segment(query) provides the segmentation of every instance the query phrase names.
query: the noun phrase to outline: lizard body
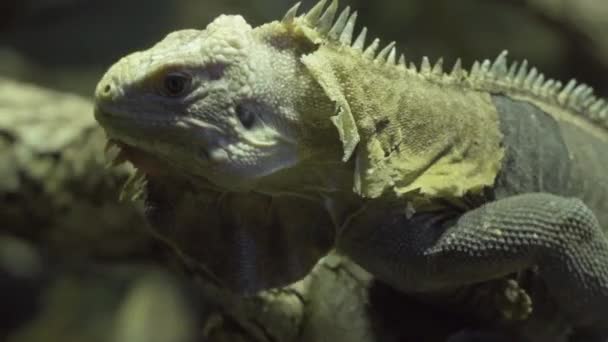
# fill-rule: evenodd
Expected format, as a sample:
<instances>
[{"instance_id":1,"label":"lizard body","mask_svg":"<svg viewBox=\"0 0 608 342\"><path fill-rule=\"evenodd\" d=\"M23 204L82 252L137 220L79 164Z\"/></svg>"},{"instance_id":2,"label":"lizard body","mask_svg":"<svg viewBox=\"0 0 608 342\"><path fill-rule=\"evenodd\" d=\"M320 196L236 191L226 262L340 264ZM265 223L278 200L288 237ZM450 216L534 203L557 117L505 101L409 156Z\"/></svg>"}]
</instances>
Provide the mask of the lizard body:
<instances>
[{"instance_id":1,"label":"lizard body","mask_svg":"<svg viewBox=\"0 0 608 342\"><path fill-rule=\"evenodd\" d=\"M337 2L322 1L304 15L297 16L297 5L283 19L253 29L239 16L220 16L203 31L189 30L175 32L150 49L127 56L110 68L96 89L96 116L111 140L122 147L125 155L147 175L171 175L213 192L256 193L279 199L289 196L319 203L319 215L330 215L337 248L380 279L409 294L441 291L497 278L536 267L551 294L576 328L598 336L608 336L608 238L601 228L608 229L608 179L604 170L608 162L608 105L587 86L549 80L525 62L508 64L504 52L494 61L476 62L469 72L458 61L451 72L444 73L441 60L432 66L425 58L419 67L398 56L392 43L378 53L379 39L366 46L366 28L354 36L356 15L347 8L337 16Z\"/></svg>"}]
</instances>

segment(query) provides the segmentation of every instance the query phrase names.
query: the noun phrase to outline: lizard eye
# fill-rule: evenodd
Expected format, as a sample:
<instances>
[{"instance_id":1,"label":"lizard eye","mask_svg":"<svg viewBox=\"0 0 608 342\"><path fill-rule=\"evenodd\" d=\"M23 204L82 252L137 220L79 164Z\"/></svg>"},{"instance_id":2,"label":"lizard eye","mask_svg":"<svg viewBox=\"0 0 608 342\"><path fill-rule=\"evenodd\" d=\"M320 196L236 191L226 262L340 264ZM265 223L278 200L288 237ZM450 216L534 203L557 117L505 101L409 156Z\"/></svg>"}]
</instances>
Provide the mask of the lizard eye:
<instances>
[{"instance_id":1,"label":"lizard eye","mask_svg":"<svg viewBox=\"0 0 608 342\"><path fill-rule=\"evenodd\" d=\"M250 109L246 106L242 105L239 105L236 109L236 111L237 117L243 126L247 129L248 129L252 128L256 120L256 114Z\"/></svg>"},{"instance_id":2,"label":"lizard eye","mask_svg":"<svg viewBox=\"0 0 608 342\"><path fill-rule=\"evenodd\" d=\"M173 72L166 75L163 81L163 91L166 95L174 97L180 96L184 94L189 88L191 82L191 78L187 75L183 73Z\"/></svg>"}]
</instances>

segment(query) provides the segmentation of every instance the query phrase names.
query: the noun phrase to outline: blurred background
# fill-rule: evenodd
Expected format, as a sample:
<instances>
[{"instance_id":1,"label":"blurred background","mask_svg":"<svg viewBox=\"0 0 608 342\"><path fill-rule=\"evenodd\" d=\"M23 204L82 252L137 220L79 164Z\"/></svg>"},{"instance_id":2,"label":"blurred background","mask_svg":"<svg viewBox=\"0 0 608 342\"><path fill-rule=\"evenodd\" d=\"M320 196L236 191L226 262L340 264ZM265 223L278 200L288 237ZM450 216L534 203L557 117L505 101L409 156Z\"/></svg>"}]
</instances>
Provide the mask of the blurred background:
<instances>
[{"instance_id":1,"label":"blurred background","mask_svg":"<svg viewBox=\"0 0 608 342\"><path fill-rule=\"evenodd\" d=\"M511 58L527 59L551 77L562 79L573 77L591 84L602 94L608 93L608 39L605 35L608 30L608 1L602 0L375 0L342 0L341 6L350 5L360 11L359 24L368 26L372 34L388 42L394 39L409 60L417 60L424 55L434 58L444 56L449 66L459 56L469 65L474 59L493 58L503 49L509 49ZM1 0L0 5L0 74L62 90L90 96L101 73L114 61L129 52L148 47L170 31L183 28L203 28L219 14L242 14L253 26L279 18L293 4L293 0L118 0ZM304 0L303 9L312 7L313 0Z\"/></svg>"},{"instance_id":2,"label":"blurred background","mask_svg":"<svg viewBox=\"0 0 608 342\"><path fill-rule=\"evenodd\" d=\"M192 290L192 282L167 271L166 250L147 235L140 204L118 203L117 194L132 170L104 168L103 148L106 137L93 119L91 100L96 83L107 68L125 54L151 46L173 30L188 28L202 29L219 14L241 14L254 26L281 18L294 1L290 0L0 0L0 341L20 342L55 341L145 342L240 341L318 341L317 336L337 336L351 342L372 340L367 315L371 315L374 329L382 341L442 341L462 324L437 328L435 311L428 313L427 325L421 323L420 310L415 310L414 324L403 326L403 305L391 310L380 304L396 302L394 292L381 301L368 293L367 277L353 277L353 271L335 272L344 266L333 263L317 272L306 292L300 288L282 292L283 297L262 296L251 305L229 296L221 297L204 285ZM341 0L341 7L348 5L359 11L359 28L367 25L371 35L387 43L394 40L409 61L419 61L424 55L434 60L442 56L448 69L458 56L469 67L475 59L495 58L504 48L510 51L510 59L526 59L549 77L564 80L575 78L594 87L600 96L608 97L608 0ZM196 234L195 247L215 251L223 248L212 240L203 241ZM218 252L214 259L223 265L229 257ZM304 0L302 9L310 9L314 0ZM436 340L428 335L438 330ZM531 325L529 331L540 330Z\"/></svg>"}]
</instances>

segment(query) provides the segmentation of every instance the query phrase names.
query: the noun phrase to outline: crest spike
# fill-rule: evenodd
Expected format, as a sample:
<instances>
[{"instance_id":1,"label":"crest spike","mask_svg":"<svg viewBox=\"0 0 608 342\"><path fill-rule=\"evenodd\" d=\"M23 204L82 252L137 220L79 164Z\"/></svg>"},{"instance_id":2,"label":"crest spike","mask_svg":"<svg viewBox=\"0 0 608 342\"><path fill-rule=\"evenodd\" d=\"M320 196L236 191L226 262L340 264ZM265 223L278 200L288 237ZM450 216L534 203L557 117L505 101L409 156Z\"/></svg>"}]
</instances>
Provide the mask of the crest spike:
<instances>
[{"instance_id":1,"label":"crest spike","mask_svg":"<svg viewBox=\"0 0 608 342\"><path fill-rule=\"evenodd\" d=\"M561 81L556 81L554 85L552 87L551 91L553 95L553 96L557 96L557 95L561 90L563 85Z\"/></svg>"},{"instance_id":2,"label":"crest spike","mask_svg":"<svg viewBox=\"0 0 608 342\"><path fill-rule=\"evenodd\" d=\"M531 91L533 84L534 80L536 79L538 75L538 71L536 67L533 67L528 74L524 81L523 86L526 89L530 89Z\"/></svg>"},{"instance_id":3,"label":"crest spike","mask_svg":"<svg viewBox=\"0 0 608 342\"><path fill-rule=\"evenodd\" d=\"M338 0L333 0L328 7L322 15L316 24L318 31L325 34L328 33L332 26L338 7Z\"/></svg>"},{"instance_id":4,"label":"crest spike","mask_svg":"<svg viewBox=\"0 0 608 342\"><path fill-rule=\"evenodd\" d=\"M590 94L589 89L591 88L584 84L579 84L572 92L570 98L570 103L575 105L576 106L580 106L586 99Z\"/></svg>"},{"instance_id":5,"label":"crest spike","mask_svg":"<svg viewBox=\"0 0 608 342\"><path fill-rule=\"evenodd\" d=\"M354 29L358 15L359 14L355 11L349 18L339 38L341 42L349 46L352 42L352 40Z\"/></svg>"},{"instance_id":6,"label":"crest spike","mask_svg":"<svg viewBox=\"0 0 608 342\"><path fill-rule=\"evenodd\" d=\"M479 78L480 70L480 65L479 61L475 61L472 66L470 73L471 80L472 79L474 79Z\"/></svg>"},{"instance_id":7,"label":"crest spike","mask_svg":"<svg viewBox=\"0 0 608 342\"><path fill-rule=\"evenodd\" d=\"M600 113L599 114L601 119L603 120L608 119L608 106L604 106Z\"/></svg>"},{"instance_id":8,"label":"crest spike","mask_svg":"<svg viewBox=\"0 0 608 342\"><path fill-rule=\"evenodd\" d=\"M598 99L593 95L589 95L585 97L584 98L582 101L582 105L584 108L588 108L592 104Z\"/></svg>"},{"instance_id":9,"label":"crest spike","mask_svg":"<svg viewBox=\"0 0 608 342\"><path fill-rule=\"evenodd\" d=\"M365 43L366 36L367 32L367 28L365 27L363 27L363 28L353 44L352 47L357 50L363 50Z\"/></svg>"},{"instance_id":10,"label":"crest spike","mask_svg":"<svg viewBox=\"0 0 608 342\"><path fill-rule=\"evenodd\" d=\"M608 106L606 106L598 113L598 117L603 123L608 124L608 122L606 122L606 119L608 119Z\"/></svg>"},{"instance_id":11,"label":"crest spike","mask_svg":"<svg viewBox=\"0 0 608 342\"><path fill-rule=\"evenodd\" d=\"M441 76L443 73L443 59L444 58L440 57L435 64L432 69L431 73L435 76Z\"/></svg>"},{"instance_id":12,"label":"crest spike","mask_svg":"<svg viewBox=\"0 0 608 342\"><path fill-rule=\"evenodd\" d=\"M593 95L593 89L591 86L585 85L584 86L582 91L581 89L580 97L584 100L585 100L591 96Z\"/></svg>"},{"instance_id":13,"label":"crest spike","mask_svg":"<svg viewBox=\"0 0 608 342\"><path fill-rule=\"evenodd\" d=\"M555 82L555 80L554 79L550 79L545 82L540 91L542 96L547 97L549 97L551 94L551 90Z\"/></svg>"},{"instance_id":14,"label":"crest spike","mask_svg":"<svg viewBox=\"0 0 608 342\"><path fill-rule=\"evenodd\" d=\"M589 107L589 111L592 115L596 115L601 111L605 104L605 100L603 99L598 99Z\"/></svg>"},{"instance_id":15,"label":"crest spike","mask_svg":"<svg viewBox=\"0 0 608 342\"><path fill-rule=\"evenodd\" d=\"M387 59L387 63L390 65L395 65L396 63L396 49L394 46L390 51Z\"/></svg>"},{"instance_id":16,"label":"crest spike","mask_svg":"<svg viewBox=\"0 0 608 342\"><path fill-rule=\"evenodd\" d=\"M596 98L594 95L594 91L592 87L586 85L586 89L581 93L581 99L582 105L587 108L590 104L594 102Z\"/></svg>"},{"instance_id":17,"label":"crest spike","mask_svg":"<svg viewBox=\"0 0 608 342\"><path fill-rule=\"evenodd\" d=\"M491 72L496 76L503 76L507 74L508 73L507 60L508 52L507 50L503 50L498 56L494 62L491 67Z\"/></svg>"},{"instance_id":18,"label":"crest spike","mask_svg":"<svg viewBox=\"0 0 608 342\"><path fill-rule=\"evenodd\" d=\"M395 46L396 42L395 43L394 41L390 43L379 52L376 58L376 61L382 62L386 62L386 58L392 48Z\"/></svg>"},{"instance_id":19,"label":"crest spike","mask_svg":"<svg viewBox=\"0 0 608 342\"><path fill-rule=\"evenodd\" d=\"M349 17L350 11L350 6L347 6L341 13L331 29L329 33L330 38L338 39L342 33Z\"/></svg>"},{"instance_id":20,"label":"crest spike","mask_svg":"<svg viewBox=\"0 0 608 342\"><path fill-rule=\"evenodd\" d=\"M559 103L563 105L564 104L569 100L570 95L572 91L575 87L577 83L576 79L571 79L563 89L558 95L557 99Z\"/></svg>"},{"instance_id":21,"label":"crest spike","mask_svg":"<svg viewBox=\"0 0 608 342\"><path fill-rule=\"evenodd\" d=\"M528 73L528 64L527 60L524 60L519 67L518 71L515 77L515 83L518 85L522 85L525 80Z\"/></svg>"},{"instance_id":22,"label":"crest spike","mask_svg":"<svg viewBox=\"0 0 608 342\"><path fill-rule=\"evenodd\" d=\"M429 59L427 56L423 56L420 67L420 73L424 75L430 75L431 71L431 67Z\"/></svg>"},{"instance_id":23,"label":"crest spike","mask_svg":"<svg viewBox=\"0 0 608 342\"><path fill-rule=\"evenodd\" d=\"M379 46L380 40L377 38L372 41L372 42L363 53L363 55L371 59L373 59L377 50Z\"/></svg>"},{"instance_id":24,"label":"crest spike","mask_svg":"<svg viewBox=\"0 0 608 342\"><path fill-rule=\"evenodd\" d=\"M403 67L407 68L406 60L404 54L402 54L399 56L398 63L399 65Z\"/></svg>"},{"instance_id":25,"label":"crest spike","mask_svg":"<svg viewBox=\"0 0 608 342\"><path fill-rule=\"evenodd\" d=\"M460 78L462 74L462 70L463 71L461 58L458 58L455 62L455 63L450 74L454 77L456 78Z\"/></svg>"},{"instance_id":26,"label":"crest spike","mask_svg":"<svg viewBox=\"0 0 608 342\"><path fill-rule=\"evenodd\" d=\"M517 72L517 69L519 65L517 61L516 61L512 63L507 73L507 78L512 81L514 80Z\"/></svg>"},{"instance_id":27,"label":"crest spike","mask_svg":"<svg viewBox=\"0 0 608 342\"><path fill-rule=\"evenodd\" d=\"M489 59L485 59L481 64L480 69L480 76L482 77L486 77L489 73L491 65L491 61Z\"/></svg>"},{"instance_id":28,"label":"crest spike","mask_svg":"<svg viewBox=\"0 0 608 342\"><path fill-rule=\"evenodd\" d=\"M324 8L327 1L328 0L320 0L305 16L305 18L311 26L316 26L323 12L323 8Z\"/></svg>"},{"instance_id":29,"label":"crest spike","mask_svg":"<svg viewBox=\"0 0 608 342\"><path fill-rule=\"evenodd\" d=\"M410 62L409 64L409 68L408 69L413 72L415 73L419 72L417 70L417 67L415 63L414 62Z\"/></svg>"},{"instance_id":30,"label":"crest spike","mask_svg":"<svg viewBox=\"0 0 608 342\"><path fill-rule=\"evenodd\" d=\"M297 16L297 12L301 4L301 2L298 2L287 11L282 20L283 23L292 23L296 16Z\"/></svg>"},{"instance_id":31,"label":"crest spike","mask_svg":"<svg viewBox=\"0 0 608 342\"><path fill-rule=\"evenodd\" d=\"M579 97L586 88L586 85L582 84L580 84L574 88L572 92L571 97L576 99L577 98Z\"/></svg>"},{"instance_id":32,"label":"crest spike","mask_svg":"<svg viewBox=\"0 0 608 342\"><path fill-rule=\"evenodd\" d=\"M545 82L545 78L544 74L540 73L537 77L533 82L532 84L532 88L533 92L540 93L540 91Z\"/></svg>"}]
</instances>

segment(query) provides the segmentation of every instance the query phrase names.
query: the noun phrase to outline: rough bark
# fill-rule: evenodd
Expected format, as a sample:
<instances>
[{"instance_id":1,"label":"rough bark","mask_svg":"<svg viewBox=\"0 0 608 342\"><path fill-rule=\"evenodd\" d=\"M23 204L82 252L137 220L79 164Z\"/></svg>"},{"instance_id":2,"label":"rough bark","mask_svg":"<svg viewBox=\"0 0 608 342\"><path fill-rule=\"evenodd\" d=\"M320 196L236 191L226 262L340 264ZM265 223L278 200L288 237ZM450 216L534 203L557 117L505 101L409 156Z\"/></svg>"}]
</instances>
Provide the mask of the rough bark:
<instances>
[{"instance_id":1,"label":"rough bark","mask_svg":"<svg viewBox=\"0 0 608 342\"><path fill-rule=\"evenodd\" d=\"M335 255L325 258L308 277L292 286L262 293L256 296L245 298L204 282L178 277L157 266L145 264L56 263L56 259L44 257L33 245L3 234L0 238L0 298L3 304L0 308L0 340L10 342L66 341L141 342L157 341L162 342L231 341L270 342L348 341L359 342L374 341L366 309L369 276L354 265Z\"/></svg>"},{"instance_id":2,"label":"rough bark","mask_svg":"<svg viewBox=\"0 0 608 342\"><path fill-rule=\"evenodd\" d=\"M16 83L6 79L0 79L0 230L41 242L47 248L72 255L103 256L107 257L128 255L139 252L150 240L142 237L141 230L144 224L140 209L130 203L117 203L117 190L129 174L128 168L106 169L104 156L105 136L92 117L92 103L79 97L46 90L33 86Z\"/></svg>"}]
</instances>

